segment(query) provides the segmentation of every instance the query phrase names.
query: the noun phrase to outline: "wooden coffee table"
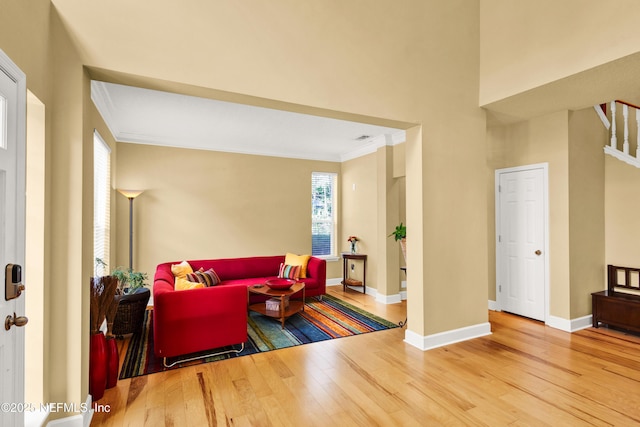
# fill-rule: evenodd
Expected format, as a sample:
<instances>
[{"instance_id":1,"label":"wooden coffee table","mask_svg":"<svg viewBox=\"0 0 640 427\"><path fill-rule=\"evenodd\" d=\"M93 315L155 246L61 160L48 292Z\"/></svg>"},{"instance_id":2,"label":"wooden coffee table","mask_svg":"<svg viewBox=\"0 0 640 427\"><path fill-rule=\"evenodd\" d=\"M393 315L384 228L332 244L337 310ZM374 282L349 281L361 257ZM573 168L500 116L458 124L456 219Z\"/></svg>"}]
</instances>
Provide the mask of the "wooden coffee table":
<instances>
[{"instance_id":1,"label":"wooden coffee table","mask_svg":"<svg viewBox=\"0 0 640 427\"><path fill-rule=\"evenodd\" d=\"M263 284L252 285L248 287L248 293L253 294L266 296L270 298L277 298L280 302L280 309L276 311L266 309L266 302L262 302L248 305L248 309L266 316L272 317L280 320L283 329L284 325L286 319L294 314L304 310L305 288L305 284L301 282L297 282L290 288L286 290L274 290ZM284 298L292 295L302 290L302 300L289 300L289 306L285 308Z\"/></svg>"}]
</instances>

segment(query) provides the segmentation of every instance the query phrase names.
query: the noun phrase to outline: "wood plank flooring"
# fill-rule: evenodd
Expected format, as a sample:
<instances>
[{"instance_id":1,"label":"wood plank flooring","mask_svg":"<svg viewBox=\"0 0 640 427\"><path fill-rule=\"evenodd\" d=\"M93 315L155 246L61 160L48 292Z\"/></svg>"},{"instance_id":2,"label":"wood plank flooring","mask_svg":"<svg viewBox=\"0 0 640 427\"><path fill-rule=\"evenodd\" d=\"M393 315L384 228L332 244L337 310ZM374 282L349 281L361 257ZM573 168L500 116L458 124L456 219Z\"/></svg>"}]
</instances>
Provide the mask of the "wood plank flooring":
<instances>
[{"instance_id":1,"label":"wood plank flooring","mask_svg":"<svg viewBox=\"0 0 640 427\"><path fill-rule=\"evenodd\" d=\"M504 313L489 311L492 335L424 352L403 342L405 330L400 328L284 349L119 381L98 403L110 407L110 413L94 413L91 426L422 426L455 425L484 426L627 426L640 425L640 337L602 328L590 328L571 334L547 327L542 323ZM405 304L384 305L367 296L351 291L343 294L341 286L332 286L329 293L395 322L405 320ZM121 358L127 345L126 340L121 343Z\"/></svg>"}]
</instances>

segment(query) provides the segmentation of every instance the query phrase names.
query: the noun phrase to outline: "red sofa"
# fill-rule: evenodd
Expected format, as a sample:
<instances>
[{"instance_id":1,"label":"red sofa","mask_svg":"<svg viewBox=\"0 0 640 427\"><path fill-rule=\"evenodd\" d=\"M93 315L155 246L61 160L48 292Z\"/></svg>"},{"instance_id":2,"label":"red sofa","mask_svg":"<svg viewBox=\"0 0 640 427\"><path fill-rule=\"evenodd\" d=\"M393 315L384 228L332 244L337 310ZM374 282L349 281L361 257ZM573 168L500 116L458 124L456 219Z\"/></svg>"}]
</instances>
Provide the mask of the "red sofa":
<instances>
[{"instance_id":1,"label":"red sofa","mask_svg":"<svg viewBox=\"0 0 640 427\"><path fill-rule=\"evenodd\" d=\"M247 286L264 282L268 279L276 277L281 263L285 261L285 255L255 257L188 261L193 270L213 268L222 281L217 285L205 288L176 291L174 287L175 280L170 266L181 261L164 263L157 266L153 287L153 297L154 311L153 319L154 349L156 356L167 358L247 342ZM307 265L307 278L298 279L305 283L305 296L323 296L326 291L326 261L312 256Z\"/></svg>"}]
</instances>

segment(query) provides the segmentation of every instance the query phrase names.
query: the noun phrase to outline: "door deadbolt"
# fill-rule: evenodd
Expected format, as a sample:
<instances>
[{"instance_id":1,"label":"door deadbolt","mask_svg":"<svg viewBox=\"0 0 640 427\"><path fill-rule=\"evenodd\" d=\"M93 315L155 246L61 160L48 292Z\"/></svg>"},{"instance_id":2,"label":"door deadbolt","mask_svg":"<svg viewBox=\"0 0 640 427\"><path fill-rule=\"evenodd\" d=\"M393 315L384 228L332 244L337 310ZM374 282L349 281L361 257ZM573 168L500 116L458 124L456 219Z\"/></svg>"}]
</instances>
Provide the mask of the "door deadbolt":
<instances>
[{"instance_id":1,"label":"door deadbolt","mask_svg":"<svg viewBox=\"0 0 640 427\"><path fill-rule=\"evenodd\" d=\"M22 292L25 288L23 284L21 283L22 279L22 266L13 264L8 264L5 269L5 300L9 301L16 298L20 296Z\"/></svg>"},{"instance_id":2,"label":"door deadbolt","mask_svg":"<svg viewBox=\"0 0 640 427\"><path fill-rule=\"evenodd\" d=\"M25 316L16 316L16 313L14 312L13 316L10 315L6 317L5 322L5 330L10 330L12 326L22 327L26 325L28 322L28 318Z\"/></svg>"}]
</instances>

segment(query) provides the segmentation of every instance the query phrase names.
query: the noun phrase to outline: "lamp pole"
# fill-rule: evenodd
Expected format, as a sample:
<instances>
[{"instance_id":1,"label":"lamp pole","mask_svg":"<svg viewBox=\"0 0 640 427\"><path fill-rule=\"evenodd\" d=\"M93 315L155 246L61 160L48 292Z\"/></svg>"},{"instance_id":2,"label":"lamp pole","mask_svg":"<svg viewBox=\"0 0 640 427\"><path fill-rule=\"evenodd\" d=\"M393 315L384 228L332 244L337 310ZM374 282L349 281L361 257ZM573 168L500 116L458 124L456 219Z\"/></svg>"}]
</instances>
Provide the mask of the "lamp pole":
<instances>
[{"instance_id":1,"label":"lamp pole","mask_svg":"<svg viewBox=\"0 0 640 427\"><path fill-rule=\"evenodd\" d=\"M133 205L134 197L128 197L129 203L129 270L133 272Z\"/></svg>"},{"instance_id":2,"label":"lamp pole","mask_svg":"<svg viewBox=\"0 0 640 427\"><path fill-rule=\"evenodd\" d=\"M129 270L133 272L133 203L135 198L141 194L144 190L117 190L122 194L129 200Z\"/></svg>"}]
</instances>

